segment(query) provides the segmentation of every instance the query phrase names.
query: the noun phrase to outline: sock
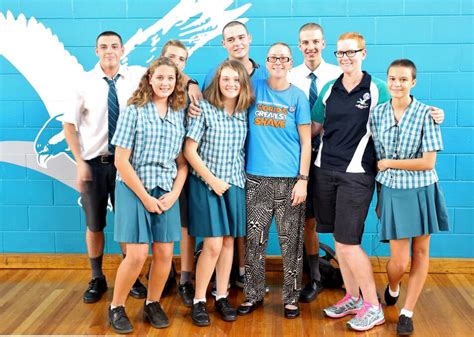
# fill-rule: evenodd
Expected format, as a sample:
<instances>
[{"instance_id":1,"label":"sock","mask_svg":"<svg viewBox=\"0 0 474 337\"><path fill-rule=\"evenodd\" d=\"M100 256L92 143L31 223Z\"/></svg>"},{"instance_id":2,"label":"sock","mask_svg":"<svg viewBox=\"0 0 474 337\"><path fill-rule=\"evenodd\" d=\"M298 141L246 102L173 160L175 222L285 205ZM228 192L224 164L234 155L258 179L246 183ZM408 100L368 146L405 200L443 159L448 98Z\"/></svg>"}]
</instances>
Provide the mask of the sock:
<instances>
[{"instance_id":1,"label":"sock","mask_svg":"<svg viewBox=\"0 0 474 337\"><path fill-rule=\"evenodd\" d=\"M357 302L359 300L360 296L358 297L351 296L351 299L355 302Z\"/></svg>"},{"instance_id":2,"label":"sock","mask_svg":"<svg viewBox=\"0 0 474 337\"><path fill-rule=\"evenodd\" d=\"M215 300L217 301L223 298L227 298L227 294L223 295L218 295L216 294Z\"/></svg>"},{"instance_id":3,"label":"sock","mask_svg":"<svg viewBox=\"0 0 474 337\"><path fill-rule=\"evenodd\" d=\"M241 276L245 275L245 267L239 267L239 276Z\"/></svg>"},{"instance_id":4,"label":"sock","mask_svg":"<svg viewBox=\"0 0 474 337\"><path fill-rule=\"evenodd\" d=\"M159 304L159 301L152 301L147 299L145 303L145 305L148 305L154 302L158 302Z\"/></svg>"},{"instance_id":5,"label":"sock","mask_svg":"<svg viewBox=\"0 0 474 337\"><path fill-rule=\"evenodd\" d=\"M319 269L319 254L314 254L312 255L307 255L309 263L310 269L310 275L312 280L320 281L321 279L321 277Z\"/></svg>"},{"instance_id":6,"label":"sock","mask_svg":"<svg viewBox=\"0 0 474 337\"><path fill-rule=\"evenodd\" d=\"M102 271L102 265L103 255L99 255L101 256L95 257L93 258L89 257L91 269L92 271L92 278L100 278L104 277L104 275Z\"/></svg>"},{"instance_id":7,"label":"sock","mask_svg":"<svg viewBox=\"0 0 474 337\"><path fill-rule=\"evenodd\" d=\"M407 317L412 318L413 316L413 311L405 310L407 309L403 308L400 313L400 317L401 315L405 315Z\"/></svg>"},{"instance_id":8,"label":"sock","mask_svg":"<svg viewBox=\"0 0 474 337\"><path fill-rule=\"evenodd\" d=\"M181 271L180 278L180 285L182 285L186 283L192 283L192 272L185 271Z\"/></svg>"},{"instance_id":9,"label":"sock","mask_svg":"<svg viewBox=\"0 0 474 337\"><path fill-rule=\"evenodd\" d=\"M394 297L398 297L399 296L400 288L400 284L399 286L398 284L397 289L396 291L392 291L389 285L388 289L389 287L389 292L390 296Z\"/></svg>"},{"instance_id":10,"label":"sock","mask_svg":"<svg viewBox=\"0 0 474 337\"><path fill-rule=\"evenodd\" d=\"M199 303L199 302L203 302L206 303L206 299L205 298L201 299L195 299L197 298L193 299L193 305Z\"/></svg>"},{"instance_id":11,"label":"sock","mask_svg":"<svg viewBox=\"0 0 474 337\"><path fill-rule=\"evenodd\" d=\"M120 306L116 306L111 304L110 307L111 311L112 310L116 308ZM123 305L123 307L124 307L124 306Z\"/></svg>"}]
</instances>

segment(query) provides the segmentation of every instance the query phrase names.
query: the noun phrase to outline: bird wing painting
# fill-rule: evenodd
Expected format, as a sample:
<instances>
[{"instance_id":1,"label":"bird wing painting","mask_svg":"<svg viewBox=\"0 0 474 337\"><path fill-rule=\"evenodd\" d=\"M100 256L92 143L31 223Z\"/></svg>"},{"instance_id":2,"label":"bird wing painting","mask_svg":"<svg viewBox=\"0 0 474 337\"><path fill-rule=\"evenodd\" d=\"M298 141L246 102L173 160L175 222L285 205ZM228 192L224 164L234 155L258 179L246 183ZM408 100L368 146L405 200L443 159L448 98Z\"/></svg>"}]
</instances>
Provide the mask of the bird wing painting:
<instances>
[{"instance_id":1,"label":"bird wing painting","mask_svg":"<svg viewBox=\"0 0 474 337\"><path fill-rule=\"evenodd\" d=\"M10 11L6 13L0 12L0 55L10 62L34 89L42 101L49 115L33 142L12 140L0 141L0 161L25 167L45 174L75 189L75 163L64 137L61 118L67 106L73 101L75 89L73 84L87 71L65 47L58 36L43 24L33 17L27 18L22 14L15 17ZM138 27L136 31L124 45L125 52L121 63L132 66L145 66L160 55L157 46L160 41L164 42L169 39L180 39L187 47L190 55L220 34L225 24L233 20L244 22L249 20L241 17L251 5L232 6L233 0L183 0L153 24L147 28ZM148 53L139 53L134 57L137 47L150 49ZM35 51L33 56L31 50Z\"/></svg>"}]
</instances>

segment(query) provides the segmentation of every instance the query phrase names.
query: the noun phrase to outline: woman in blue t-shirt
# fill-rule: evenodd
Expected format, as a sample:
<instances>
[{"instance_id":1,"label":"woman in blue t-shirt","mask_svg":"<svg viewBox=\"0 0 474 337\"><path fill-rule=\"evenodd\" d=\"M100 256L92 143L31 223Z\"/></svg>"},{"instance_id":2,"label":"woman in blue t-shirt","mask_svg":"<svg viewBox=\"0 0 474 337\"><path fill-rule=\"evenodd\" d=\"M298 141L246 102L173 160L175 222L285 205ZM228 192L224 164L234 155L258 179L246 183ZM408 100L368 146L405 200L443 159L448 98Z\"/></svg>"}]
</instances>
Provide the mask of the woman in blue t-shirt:
<instances>
[{"instance_id":1,"label":"woman in blue t-shirt","mask_svg":"<svg viewBox=\"0 0 474 337\"><path fill-rule=\"evenodd\" d=\"M283 262L284 274L283 297L285 317L292 318L299 316L298 298L301 286L303 242L303 233L305 217L305 203L311 151L311 139L309 103L303 91L290 84L287 79L287 75L292 65L292 55L289 46L280 42L272 45L267 53L266 65L269 75L268 80L259 80L254 82L256 102L249 110L249 126L246 169L247 174L246 191L247 221L247 232L245 256L245 282L244 291L246 299L238 308L239 315L249 314L262 304L265 293L265 258L270 226L275 216Z\"/></svg>"}]
</instances>

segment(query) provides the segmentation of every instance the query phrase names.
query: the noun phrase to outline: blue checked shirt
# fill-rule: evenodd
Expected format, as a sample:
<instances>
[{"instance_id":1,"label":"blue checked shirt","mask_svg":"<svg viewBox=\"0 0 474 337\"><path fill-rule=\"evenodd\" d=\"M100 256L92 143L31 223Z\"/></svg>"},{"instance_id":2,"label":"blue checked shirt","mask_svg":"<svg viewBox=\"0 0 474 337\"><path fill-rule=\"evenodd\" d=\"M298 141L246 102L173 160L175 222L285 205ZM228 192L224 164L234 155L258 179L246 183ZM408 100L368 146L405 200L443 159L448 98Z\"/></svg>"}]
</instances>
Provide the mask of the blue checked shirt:
<instances>
[{"instance_id":1,"label":"blue checked shirt","mask_svg":"<svg viewBox=\"0 0 474 337\"><path fill-rule=\"evenodd\" d=\"M198 143L198 154L208 168L216 177L225 181L230 184L244 189L245 181L245 142L248 128L247 121L247 111L237 112L230 116L222 109L218 109L203 99L200 103L202 111L200 117L188 118L187 132L186 137L190 138ZM191 173L197 176L199 176L192 168Z\"/></svg>"},{"instance_id":2,"label":"blue checked shirt","mask_svg":"<svg viewBox=\"0 0 474 337\"><path fill-rule=\"evenodd\" d=\"M375 107L370 116L370 124L372 135L374 142L377 160L388 159L412 159L421 158L424 152L430 152L443 150L442 138L439 125L435 124L429 112L429 107L413 98L412 102L407 109L397 125L390 101ZM390 188L403 189L410 189L422 187L430 185L438 181L438 177L435 170L416 171L393 169L388 169L382 172L377 173L376 180L382 184Z\"/></svg>"},{"instance_id":3,"label":"blue checked shirt","mask_svg":"<svg viewBox=\"0 0 474 337\"><path fill-rule=\"evenodd\" d=\"M174 180L177 174L177 170L176 159L181 151L185 133L184 120L185 122L185 116L183 111L175 111L169 108L165 117L161 118L153 102L149 102L144 107L138 107L134 105L129 105L124 112L119 115L116 130L111 144L132 150L131 160L131 164L147 190L149 191L158 186L164 190L171 191ZM122 181L121 177L117 173L117 180Z\"/></svg>"}]
</instances>

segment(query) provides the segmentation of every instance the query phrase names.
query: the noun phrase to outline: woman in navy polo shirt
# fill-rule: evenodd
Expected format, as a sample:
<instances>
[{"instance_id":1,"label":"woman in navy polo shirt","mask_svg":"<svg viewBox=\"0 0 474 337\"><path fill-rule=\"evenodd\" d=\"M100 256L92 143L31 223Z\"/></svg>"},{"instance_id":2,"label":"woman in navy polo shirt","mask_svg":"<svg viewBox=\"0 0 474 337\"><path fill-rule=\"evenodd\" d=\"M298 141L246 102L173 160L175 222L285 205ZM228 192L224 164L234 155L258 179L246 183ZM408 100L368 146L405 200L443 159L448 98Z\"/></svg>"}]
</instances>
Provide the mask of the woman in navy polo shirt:
<instances>
[{"instance_id":1,"label":"woman in navy polo shirt","mask_svg":"<svg viewBox=\"0 0 474 337\"><path fill-rule=\"evenodd\" d=\"M369 113L377 105L388 101L390 97L386 84L362 70L362 63L367 54L364 37L355 31L340 35L335 53L343 74L337 79L329 82L324 86L312 111L312 120L316 122L316 129L320 130L324 128L318 155L314 164L316 165L314 189L315 211L318 223L317 232L333 233L337 253L347 294L335 304L324 309L324 315L335 318L358 314L346 323L349 328L359 331L364 331L384 323L384 314L377 297L371 262L361 246L364 224L374 191L376 167L375 151L369 124ZM432 115L440 115L441 122L445 114L437 109ZM359 290L363 296L359 296Z\"/></svg>"},{"instance_id":2,"label":"woman in navy polo shirt","mask_svg":"<svg viewBox=\"0 0 474 337\"><path fill-rule=\"evenodd\" d=\"M347 324L350 328L361 331L370 329L376 325L384 323L383 310L377 298L371 263L367 255L361 247L361 243L365 220L374 190L375 162L375 154L368 121L370 110L378 104L386 102L390 97L385 83L362 70L362 63L367 54L363 36L358 33L351 32L340 35L335 54L343 74L337 79L329 82L324 86L312 111L312 120L325 126L318 155L315 162L316 167L314 184L315 210L318 226L318 232L333 233L338 257L346 289L346 295L337 303L323 310L326 316L336 318L358 313ZM364 297L359 297L359 287Z\"/></svg>"},{"instance_id":3,"label":"woman in navy polo shirt","mask_svg":"<svg viewBox=\"0 0 474 337\"><path fill-rule=\"evenodd\" d=\"M125 312L124 305L131 286L138 276L147 257L150 243L152 244L152 262L149 281L148 296L144 306L144 315L154 328L164 328L170 324L159 302L171 266L173 250L173 242L181 240L179 203L177 201L187 176L188 168L181 151L185 133L184 122L184 110L186 103L186 97L180 71L169 58L161 57L150 64L142 78L138 88L128 102L125 112L120 115L112 142L116 146L115 163L118 171L116 189L116 204L114 237L116 241L126 243L127 253L117 272L112 302L109 311L109 320L114 330L119 333L130 333L133 328Z\"/></svg>"},{"instance_id":4,"label":"woman in navy polo shirt","mask_svg":"<svg viewBox=\"0 0 474 337\"><path fill-rule=\"evenodd\" d=\"M205 294L214 269L216 269L216 310L225 321L235 321L237 313L227 300L227 290L233 257L234 237L244 237L246 233L245 204L245 175L244 166L245 142L247 134L247 110L254 100L249 77L244 66L239 61L227 60L219 66L211 83L204 92L205 99L199 103L203 113L197 117L188 119L187 136L184 153L192 168L188 181L188 229L191 236L204 237L204 244L196 269L196 287L191 314L193 323L199 326L205 326L210 324L209 316L207 312Z\"/></svg>"}]
</instances>

